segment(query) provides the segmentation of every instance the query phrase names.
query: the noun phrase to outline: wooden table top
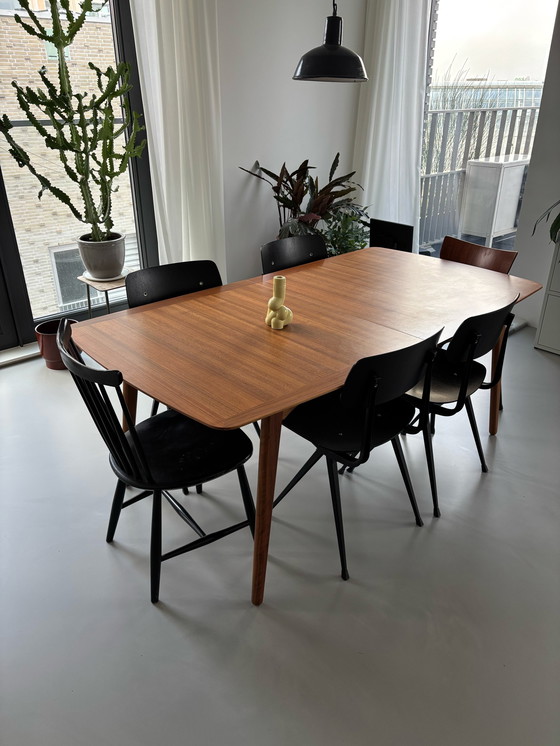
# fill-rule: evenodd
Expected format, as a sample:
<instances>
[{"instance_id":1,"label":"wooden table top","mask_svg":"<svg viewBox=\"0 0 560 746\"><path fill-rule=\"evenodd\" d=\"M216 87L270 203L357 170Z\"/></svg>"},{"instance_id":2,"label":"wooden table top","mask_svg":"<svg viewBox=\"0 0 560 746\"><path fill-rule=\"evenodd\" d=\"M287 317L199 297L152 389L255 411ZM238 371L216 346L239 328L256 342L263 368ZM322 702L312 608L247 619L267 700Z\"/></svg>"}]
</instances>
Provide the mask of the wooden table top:
<instances>
[{"instance_id":1,"label":"wooden table top","mask_svg":"<svg viewBox=\"0 0 560 746\"><path fill-rule=\"evenodd\" d=\"M264 324L268 300L272 294L272 274L231 284L85 321L73 326L73 336L80 347L106 368L120 370L128 384L186 415L216 428L234 428L265 418L341 386L352 364L360 358L405 347L444 328L442 339L451 336L464 318L501 307L521 292L521 300L542 288L536 282L425 256L377 248L372 248L284 270L287 281L286 304L294 312L294 322L282 330L273 330Z\"/></svg>"}]
</instances>

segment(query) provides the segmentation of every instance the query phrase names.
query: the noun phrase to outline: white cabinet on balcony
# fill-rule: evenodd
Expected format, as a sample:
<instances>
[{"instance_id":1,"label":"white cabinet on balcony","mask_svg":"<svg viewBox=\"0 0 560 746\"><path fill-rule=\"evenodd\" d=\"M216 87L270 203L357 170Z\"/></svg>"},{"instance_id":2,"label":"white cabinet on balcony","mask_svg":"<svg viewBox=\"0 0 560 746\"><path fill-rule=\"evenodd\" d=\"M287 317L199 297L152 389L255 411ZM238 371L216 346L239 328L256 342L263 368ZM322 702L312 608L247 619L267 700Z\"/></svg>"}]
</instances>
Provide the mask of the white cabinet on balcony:
<instances>
[{"instance_id":1,"label":"white cabinet on balcony","mask_svg":"<svg viewBox=\"0 0 560 746\"><path fill-rule=\"evenodd\" d=\"M536 337L535 347L559 354L560 354L560 242L557 241L547 286Z\"/></svg>"},{"instance_id":2,"label":"white cabinet on balcony","mask_svg":"<svg viewBox=\"0 0 560 746\"><path fill-rule=\"evenodd\" d=\"M460 233L485 237L485 246L491 246L494 237L514 232L516 228L516 220L525 169L529 162L529 157L525 155L509 155L470 160L467 164L459 227Z\"/></svg>"}]
</instances>

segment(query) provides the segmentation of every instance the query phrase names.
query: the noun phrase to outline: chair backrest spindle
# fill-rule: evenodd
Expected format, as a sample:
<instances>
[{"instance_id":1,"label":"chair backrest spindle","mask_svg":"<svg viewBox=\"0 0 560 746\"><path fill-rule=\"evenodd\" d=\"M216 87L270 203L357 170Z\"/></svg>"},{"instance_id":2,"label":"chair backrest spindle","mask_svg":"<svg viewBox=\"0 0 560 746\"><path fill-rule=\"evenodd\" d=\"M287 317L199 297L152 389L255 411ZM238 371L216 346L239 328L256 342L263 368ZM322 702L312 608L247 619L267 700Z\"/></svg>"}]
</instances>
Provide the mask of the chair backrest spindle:
<instances>
[{"instance_id":1,"label":"chair backrest spindle","mask_svg":"<svg viewBox=\"0 0 560 746\"><path fill-rule=\"evenodd\" d=\"M63 362L71 374L93 420L115 463L123 470L142 481L150 480L149 469L130 414L121 390L122 376L119 371L93 368L86 365L71 338L71 325L64 319L60 324L57 336L57 342ZM113 405L108 389L115 390L121 408L129 427L127 435L123 430L119 419Z\"/></svg>"}]
</instances>

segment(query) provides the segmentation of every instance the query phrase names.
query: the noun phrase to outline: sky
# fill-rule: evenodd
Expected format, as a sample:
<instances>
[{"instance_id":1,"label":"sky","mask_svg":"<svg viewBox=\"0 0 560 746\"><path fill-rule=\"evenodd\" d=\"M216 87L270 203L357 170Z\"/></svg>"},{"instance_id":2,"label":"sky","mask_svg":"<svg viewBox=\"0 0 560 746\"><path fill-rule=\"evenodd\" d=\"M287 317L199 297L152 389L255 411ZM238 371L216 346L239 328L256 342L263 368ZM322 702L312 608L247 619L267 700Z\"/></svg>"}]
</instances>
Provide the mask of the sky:
<instances>
[{"instance_id":1,"label":"sky","mask_svg":"<svg viewBox=\"0 0 560 746\"><path fill-rule=\"evenodd\" d=\"M448 68L452 73L448 76L452 81L461 69L467 70L465 77L487 77L493 81L523 78L540 81L544 80L551 38L559 0L468 0L440 0L434 61L434 82L444 82Z\"/></svg>"}]
</instances>

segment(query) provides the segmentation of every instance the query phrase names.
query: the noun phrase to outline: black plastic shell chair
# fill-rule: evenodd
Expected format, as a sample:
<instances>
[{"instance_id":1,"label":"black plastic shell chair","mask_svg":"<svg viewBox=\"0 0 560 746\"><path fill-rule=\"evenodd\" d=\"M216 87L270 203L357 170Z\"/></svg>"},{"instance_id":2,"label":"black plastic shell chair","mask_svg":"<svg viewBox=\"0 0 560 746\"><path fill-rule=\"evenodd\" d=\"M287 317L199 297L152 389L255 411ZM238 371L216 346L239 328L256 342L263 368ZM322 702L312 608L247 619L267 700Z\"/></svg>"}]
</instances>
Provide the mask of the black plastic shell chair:
<instances>
[{"instance_id":1,"label":"black plastic shell chair","mask_svg":"<svg viewBox=\"0 0 560 746\"><path fill-rule=\"evenodd\" d=\"M370 241L369 245L373 247L383 247L408 252L412 252L413 248L413 226L409 225L371 218L369 226L370 228Z\"/></svg>"},{"instance_id":2,"label":"black plastic shell chair","mask_svg":"<svg viewBox=\"0 0 560 746\"><path fill-rule=\"evenodd\" d=\"M265 244L261 248L261 258L263 274L281 271L288 268L323 259L328 257L325 241L321 235L309 234L278 239Z\"/></svg>"},{"instance_id":3,"label":"black plastic shell chair","mask_svg":"<svg viewBox=\"0 0 560 746\"><path fill-rule=\"evenodd\" d=\"M254 531L255 509L244 466L252 454L252 442L241 430L219 430L208 428L172 410L167 410L135 425L123 397L121 386L123 379L120 371L92 368L85 364L78 349L71 339L71 326L64 319L59 326L57 341L63 362L70 372L99 432L110 452L110 464L118 479L112 504L106 540L112 542L122 508L152 495L152 514L150 560L151 576L151 600L155 603L159 598L161 562L213 542L248 526ZM169 491L210 481L235 470L237 471L246 518L234 524L206 534L182 504ZM170 551L162 553L161 505L163 496L196 534L197 538ZM113 404L114 392L129 430L125 433ZM127 485L142 491L128 500L124 499Z\"/></svg>"},{"instance_id":4,"label":"black plastic shell chair","mask_svg":"<svg viewBox=\"0 0 560 746\"><path fill-rule=\"evenodd\" d=\"M453 416L465 408L467 413L483 472L488 471L470 396L479 389L490 389L500 381L501 377L509 329L514 317L511 312L517 297L500 309L466 319L460 326L446 348L439 348L432 366L430 396L428 402L423 395L424 391L421 381L408 394L409 400L415 403L421 414L419 421L406 430L410 433L422 431L424 440L433 504L434 517L440 516L432 442L436 416ZM492 351L503 330L504 334L496 367L491 380L485 381L487 372L485 366L476 360Z\"/></svg>"},{"instance_id":5,"label":"black plastic shell chair","mask_svg":"<svg viewBox=\"0 0 560 746\"><path fill-rule=\"evenodd\" d=\"M125 284L128 303L131 308L199 291L208 288L218 287L223 285L219 270L212 260L192 260L145 268L131 273L126 277Z\"/></svg>"},{"instance_id":6,"label":"black plastic shell chair","mask_svg":"<svg viewBox=\"0 0 560 746\"><path fill-rule=\"evenodd\" d=\"M424 378L425 400L429 398L430 369L440 332L431 337L404 349L360 360L351 369L341 389L298 406L284 420L283 425L313 444L316 450L276 499L274 505L278 504L322 457L326 459L343 580L348 579L348 575L337 464L356 466L366 462L373 449L390 441L393 447L418 527L423 525L398 435L412 422L416 412L414 404L403 395L420 379Z\"/></svg>"}]
</instances>

